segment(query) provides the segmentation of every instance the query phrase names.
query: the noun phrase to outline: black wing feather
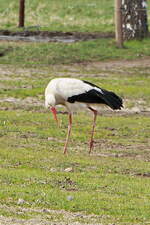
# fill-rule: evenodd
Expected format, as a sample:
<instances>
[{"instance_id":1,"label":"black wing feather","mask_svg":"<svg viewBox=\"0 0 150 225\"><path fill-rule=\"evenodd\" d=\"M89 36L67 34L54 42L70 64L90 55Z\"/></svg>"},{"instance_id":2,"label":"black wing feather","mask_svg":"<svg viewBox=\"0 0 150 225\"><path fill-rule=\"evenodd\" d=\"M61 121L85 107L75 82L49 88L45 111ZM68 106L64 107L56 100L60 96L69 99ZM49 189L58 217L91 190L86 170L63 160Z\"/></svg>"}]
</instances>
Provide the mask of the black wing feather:
<instances>
[{"instance_id":1,"label":"black wing feather","mask_svg":"<svg viewBox=\"0 0 150 225\"><path fill-rule=\"evenodd\" d=\"M117 109L121 109L123 103L122 99L113 92L108 91L97 86L89 82L85 81L83 81L83 82L88 84L93 87L99 88L101 90L99 91L95 89L94 88L84 93L77 95L72 96L67 99L67 101L71 103L78 102L90 103L97 104L105 104L107 105L114 110Z\"/></svg>"}]
</instances>

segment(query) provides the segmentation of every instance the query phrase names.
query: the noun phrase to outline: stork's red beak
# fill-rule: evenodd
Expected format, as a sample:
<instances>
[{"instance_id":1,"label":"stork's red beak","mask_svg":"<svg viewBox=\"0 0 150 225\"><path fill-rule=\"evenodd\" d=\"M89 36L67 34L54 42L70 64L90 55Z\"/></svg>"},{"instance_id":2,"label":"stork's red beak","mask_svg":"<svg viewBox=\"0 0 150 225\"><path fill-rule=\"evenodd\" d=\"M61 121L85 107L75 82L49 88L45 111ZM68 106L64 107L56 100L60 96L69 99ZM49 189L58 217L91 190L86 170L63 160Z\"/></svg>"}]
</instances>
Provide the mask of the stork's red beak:
<instances>
[{"instance_id":1,"label":"stork's red beak","mask_svg":"<svg viewBox=\"0 0 150 225\"><path fill-rule=\"evenodd\" d=\"M53 114L54 118L57 123L57 125L59 125L57 117L57 112L55 107L51 107L50 109Z\"/></svg>"}]
</instances>

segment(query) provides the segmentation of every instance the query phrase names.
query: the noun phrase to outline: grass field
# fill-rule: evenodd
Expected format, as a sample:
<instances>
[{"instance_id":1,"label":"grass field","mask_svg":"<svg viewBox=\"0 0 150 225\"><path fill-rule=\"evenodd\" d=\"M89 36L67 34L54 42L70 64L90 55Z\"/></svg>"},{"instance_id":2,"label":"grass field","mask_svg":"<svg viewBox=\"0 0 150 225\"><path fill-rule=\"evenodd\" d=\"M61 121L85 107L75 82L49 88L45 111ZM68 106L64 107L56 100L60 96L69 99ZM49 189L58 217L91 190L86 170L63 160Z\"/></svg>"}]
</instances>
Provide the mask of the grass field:
<instances>
[{"instance_id":1,"label":"grass field","mask_svg":"<svg viewBox=\"0 0 150 225\"><path fill-rule=\"evenodd\" d=\"M16 218L21 218L27 220L40 217L48 220L66 222L70 218L70 224L76 221L89 224L100 223L106 224L110 223L125 224L147 224L150 220L149 212L150 206L149 185L150 167L149 163L150 157L149 149L150 145L149 135L150 131L149 114L131 112L133 107L137 107L146 112L150 106L149 93L149 68L130 68L130 70L122 67L119 72L117 68L99 69L93 66L87 68L83 65L74 65L74 67L70 66L61 66L37 69L23 68L11 66L1 66L1 96L3 100L0 105L1 109L0 113L1 123L1 142L0 153L1 157L0 176L1 187L0 192L1 205L0 207L1 215ZM115 113L110 113L107 111L98 117L95 139L95 148L91 156L88 155L88 139L90 135L92 116L81 113L74 116L74 123L71 140L69 146L69 155L63 156L63 146L65 138L67 126L67 115L60 114L58 115L62 125L60 130L57 128L49 112L44 109L43 91L47 83L54 75L59 76L63 74L70 76L83 78L115 91L124 98L125 105L129 110L129 112ZM74 213L66 215L68 211ZM50 211L54 209L57 211ZM61 212L62 209L66 211Z\"/></svg>"},{"instance_id":2,"label":"grass field","mask_svg":"<svg viewBox=\"0 0 150 225\"><path fill-rule=\"evenodd\" d=\"M40 29L44 30L74 31L102 31L100 32L109 31L114 31L114 0L107 0L107 5L105 0L95 0L91 2L90 0L83 1L79 0L73 1L75 0L50 0L52 1L46 0L42 0L37 2L36 0L26 1L26 20L25 27L34 26L40 26ZM0 25L1 29L17 29L18 23L18 9L19 1L13 0L1 0L0 19ZM150 10L148 10L148 14L150 14Z\"/></svg>"},{"instance_id":3,"label":"grass field","mask_svg":"<svg viewBox=\"0 0 150 225\"><path fill-rule=\"evenodd\" d=\"M139 58L150 55L150 43L149 39L141 41L134 41L126 42L123 49L117 49L114 39L110 38L106 39L102 38L98 40L83 41L79 42L66 44L64 43L38 43L4 42L0 42L0 57L0 63L5 64L20 64L23 66L36 66L40 64L40 66L47 66L53 64L65 64L95 61L110 59L132 59ZM72 31L105 32L109 31L114 32L114 21L113 17L114 11L114 0L107 0L107 5L105 0L99 1L100 0L88 1L90 0L82 1L79 0L75 1L71 0L63 1L58 0L51 1L51 4L47 1L26 1L26 27L40 25L40 30L61 31ZM18 2L14 0L8 0L6 1L2 1L0 11L0 29L18 30L17 26L18 20Z\"/></svg>"},{"instance_id":4,"label":"grass field","mask_svg":"<svg viewBox=\"0 0 150 225\"><path fill-rule=\"evenodd\" d=\"M0 224L16 225L76 224L111 224L120 225L134 224L139 225L150 224L150 141L150 97L150 66L149 62L150 50L150 39L126 42L124 50L116 48L114 39L101 39L67 44L61 43L33 43L0 41L0 152ZM71 138L68 148L68 155L63 156L63 147L66 135L68 119L64 108L58 108L58 115L61 125L60 130L56 125L49 111L44 108L44 90L49 80L55 77L74 77L90 81L104 88L114 91L124 99L124 110L115 113L110 110L102 111L102 114L98 117L95 135L95 147L92 154L88 155L88 142L90 135L93 116L83 112L75 114L73 118L73 126ZM34 1L26 1L26 26L39 25L42 30L77 31L114 31L113 10L113 0L101 1L97 0L91 1L72 0L64 1L57 0L53 1ZM16 25L18 18L17 10L18 1L13 0L1 1L0 16L0 29L18 30Z\"/></svg>"},{"instance_id":5,"label":"grass field","mask_svg":"<svg viewBox=\"0 0 150 225\"><path fill-rule=\"evenodd\" d=\"M140 59L144 56L150 56L150 42L148 38L142 41L131 41L125 43L125 48L123 49L116 48L115 41L112 39L98 39L100 40L83 41L70 44L58 43L32 43L10 42L0 42L0 52L4 57L0 57L0 63L5 64L20 65L24 67L34 67L38 66L43 67L51 65L67 64L74 63L90 62L99 61L121 59L128 59L132 60L137 58Z\"/></svg>"},{"instance_id":6,"label":"grass field","mask_svg":"<svg viewBox=\"0 0 150 225\"><path fill-rule=\"evenodd\" d=\"M33 26L40 25L42 30L77 31L97 31L102 30L108 31L112 30L114 25L113 18L113 0L108 0L106 5L105 0L99 1L100 0L95 0L92 2L89 0L84 1L76 0L78 1L68 0L63 1L59 0L53 0L49 2L48 0L40 1L32 0L34 1L26 1L26 26ZM16 29L16 25L18 25L18 1L12 0L8 0L6 1L2 1L1 5L0 14L0 25L1 29Z\"/></svg>"}]
</instances>

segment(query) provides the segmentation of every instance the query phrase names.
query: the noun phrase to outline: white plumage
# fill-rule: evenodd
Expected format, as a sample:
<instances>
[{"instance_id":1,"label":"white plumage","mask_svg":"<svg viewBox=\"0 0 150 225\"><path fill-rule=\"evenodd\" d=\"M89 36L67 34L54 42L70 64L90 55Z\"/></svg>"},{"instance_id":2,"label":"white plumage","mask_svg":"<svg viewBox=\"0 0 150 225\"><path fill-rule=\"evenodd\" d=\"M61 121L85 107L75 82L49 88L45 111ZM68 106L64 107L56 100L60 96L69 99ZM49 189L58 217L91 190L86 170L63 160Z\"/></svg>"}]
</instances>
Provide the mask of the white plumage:
<instances>
[{"instance_id":1,"label":"white plumage","mask_svg":"<svg viewBox=\"0 0 150 225\"><path fill-rule=\"evenodd\" d=\"M94 114L94 118L92 132L90 142L90 149L89 153L90 153L93 147L93 137L97 114L97 107L94 106L100 106L101 104L106 105L113 109L113 110L117 109L121 109L122 105L122 99L114 93L101 88L87 81L85 81L73 78L56 78L52 80L51 80L47 86L45 90L45 104L46 108L50 108L53 114L56 121L58 122L56 113L57 113L55 106L60 104L66 107L68 111L69 117L68 133L67 136L64 149L64 153L68 152L67 151L67 147L70 134L72 125L72 113L77 110L79 109L88 110L92 111Z\"/></svg>"},{"instance_id":2,"label":"white plumage","mask_svg":"<svg viewBox=\"0 0 150 225\"><path fill-rule=\"evenodd\" d=\"M66 100L70 97L84 93L90 91L93 87L86 83L85 83L81 80L73 78L56 78L52 80L51 80L47 87L45 91L45 97L46 99L45 104L47 108L49 104L52 106L52 95L55 96L56 101L55 101L54 105L58 105L59 104L65 105L70 112L72 112L78 110L82 108L86 108L87 104L86 104L83 102L76 102L73 104L71 104ZM99 89L95 87L94 88L95 89L102 93L101 89L99 87Z\"/></svg>"}]
</instances>

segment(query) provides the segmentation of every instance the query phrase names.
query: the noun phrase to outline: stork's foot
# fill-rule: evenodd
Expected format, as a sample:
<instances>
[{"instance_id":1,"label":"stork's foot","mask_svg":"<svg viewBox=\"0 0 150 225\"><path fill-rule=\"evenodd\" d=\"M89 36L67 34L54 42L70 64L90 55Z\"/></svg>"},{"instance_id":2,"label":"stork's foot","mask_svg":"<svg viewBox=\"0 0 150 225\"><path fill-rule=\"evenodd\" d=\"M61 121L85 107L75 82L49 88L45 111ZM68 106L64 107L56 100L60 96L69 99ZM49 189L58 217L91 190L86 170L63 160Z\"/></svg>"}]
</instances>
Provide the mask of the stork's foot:
<instances>
[{"instance_id":1,"label":"stork's foot","mask_svg":"<svg viewBox=\"0 0 150 225\"><path fill-rule=\"evenodd\" d=\"M89 154L90 154L94 146L94 140L91 140L89 145L90 151L89 149Z\"/></svg>"},{"instance_id":2,"label":"stork's foot","mask_svg":"<svg viewBox=\"0 0 150 225\"><path fill-rule=\"evenodd\" d=\"M67 148L64 148L64 152L63 152L65 156L67 153Z\"/></svg>"}]
</instances>

